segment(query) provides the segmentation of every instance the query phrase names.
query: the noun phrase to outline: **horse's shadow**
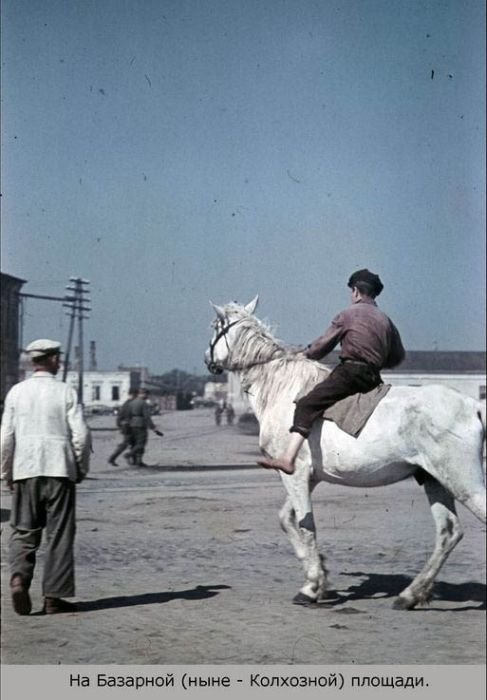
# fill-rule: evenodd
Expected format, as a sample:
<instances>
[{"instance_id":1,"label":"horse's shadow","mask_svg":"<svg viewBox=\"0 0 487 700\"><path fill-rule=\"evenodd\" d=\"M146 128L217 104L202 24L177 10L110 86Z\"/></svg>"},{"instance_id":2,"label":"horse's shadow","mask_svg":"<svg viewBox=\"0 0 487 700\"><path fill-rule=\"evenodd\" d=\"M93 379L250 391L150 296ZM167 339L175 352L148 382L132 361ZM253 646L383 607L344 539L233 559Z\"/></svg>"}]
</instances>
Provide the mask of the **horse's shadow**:
<instances>
[{"instance_id":1,"label":"horse's shadow","mask_svg":"<svg viewBox=\"0 0 487 700\"><path fill-rule=\"evenodd\" d=\"M109 597L91 601L83 601L77 603L77 612L86 612L137 606L144 605L162 604L175 600L183 600L194 601L207 599L218 595L218 591L231 588L230 586L224 585L198 585L192 589L176 591L169 591L139 594L140 595Z\"/></svg>"},{"instance_id":2,"label":"horse's shadow","mask_svg":"<svg viewBox=\"0 0 487 700\"><path fill-rule=\"evenodd\" d=\"M358 571L354 572L341 572L341 576L346 576L365 579L344 590L329 591L329 603L326 599L329 606L341 605L353 601L374 598L390 598L395 597L411 583L412 578L402 575L395 575L368 573ZM422 607L421 610L445 611L444 608L434 607L435 601L445 601L457 603L480 603L480 605L470 605L447 609L449 611L486 610L487 586L482 583L469 582L457 584L452 584L444 582L435 582L432 598L427 607Z\"/></svg>"}]
</instances>

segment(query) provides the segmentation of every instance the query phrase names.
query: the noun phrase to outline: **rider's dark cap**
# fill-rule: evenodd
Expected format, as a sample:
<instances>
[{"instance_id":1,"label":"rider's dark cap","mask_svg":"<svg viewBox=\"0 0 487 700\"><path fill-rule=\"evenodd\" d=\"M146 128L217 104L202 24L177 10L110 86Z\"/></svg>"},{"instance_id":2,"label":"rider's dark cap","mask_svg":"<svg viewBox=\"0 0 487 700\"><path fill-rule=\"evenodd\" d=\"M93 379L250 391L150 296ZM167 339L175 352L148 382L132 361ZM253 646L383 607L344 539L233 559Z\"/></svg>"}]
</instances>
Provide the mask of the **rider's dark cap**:
<instances>
[{"instance_id":1,"label":"rider's dark cap","mask_svg":"<svg viewBox=\"0 0 487 700\"><path fill-rule=\"evenodd\" d=\"M357 283L361 282L365 283L370 286L373 291L374 296L378 296L383 289L383 285L378 275L371 272L367 269L362 269L357 271L352 274L348 281L348 287L353 288Z\"/></svg>"}]
</instances>

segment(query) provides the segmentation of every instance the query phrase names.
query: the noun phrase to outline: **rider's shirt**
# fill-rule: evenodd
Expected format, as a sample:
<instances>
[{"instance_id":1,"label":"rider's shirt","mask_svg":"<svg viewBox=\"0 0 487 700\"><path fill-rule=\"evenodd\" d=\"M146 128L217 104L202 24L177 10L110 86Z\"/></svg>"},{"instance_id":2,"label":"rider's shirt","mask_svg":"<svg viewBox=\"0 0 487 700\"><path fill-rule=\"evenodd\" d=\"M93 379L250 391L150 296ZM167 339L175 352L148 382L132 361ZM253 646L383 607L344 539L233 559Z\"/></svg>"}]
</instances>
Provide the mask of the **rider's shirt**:
<instances>
[{"instance_id":1,"label":"rider's shirt","mask_svg":"<svg viewBox=\"0 0 487 700\"><path fill-rule=\"evenodd\" d=\"M324 334L311 343L306 350L306 356L311 359L319 360L333 350L337 344L341 344L340 359L345 360L353 360L369 363L378 369L395 367L403 361L405 354L399 332L387 315L381 311L373 300L360 300L335 316L331 324Z\"/></svg>"}]
</instances>

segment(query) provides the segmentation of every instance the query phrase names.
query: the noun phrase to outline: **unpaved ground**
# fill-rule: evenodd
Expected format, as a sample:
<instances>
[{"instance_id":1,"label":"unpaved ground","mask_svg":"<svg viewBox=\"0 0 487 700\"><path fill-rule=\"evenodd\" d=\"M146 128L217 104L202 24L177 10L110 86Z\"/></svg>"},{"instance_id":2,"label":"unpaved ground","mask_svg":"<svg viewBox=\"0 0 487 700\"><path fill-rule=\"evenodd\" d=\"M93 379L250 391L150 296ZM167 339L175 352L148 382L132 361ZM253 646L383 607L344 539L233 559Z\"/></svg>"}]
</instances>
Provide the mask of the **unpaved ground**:
<instances>
[{"instance_id":1,"label":"unpaved ground","mask_svg":"<svg viewBox=\"0 0 487 700\"><path fill-rule=\"evenodd\" d=\"M404 613L390 609L394 598L420 568L433 547L433 523L424 494L413 480L370 491L321 484L314 496L319 541L338 597L330 604L315 608L303 608L290 603L301 584L301 569L276 519L284 494L278 475L251 466L257 454L256 439L226 425L216 429L211 411L169 413L156 420L165 433L163 440L152 436L146 458L151 468L111 467L105 461L118 439L117 432L95 430L91 478L78 488L77 589L80 611L75 614L48 617L37 614L42 604L40 589L41 556L33 586L34 614L20 618L11 609L8 588L7 552L9 495L2 493L2 552L3 664L480 664L485 662L485 528L460 506L465 536L440 574L430 607ZM113 417L91 419L93 427L113 426Z\"/></svg>"}]
</instances>

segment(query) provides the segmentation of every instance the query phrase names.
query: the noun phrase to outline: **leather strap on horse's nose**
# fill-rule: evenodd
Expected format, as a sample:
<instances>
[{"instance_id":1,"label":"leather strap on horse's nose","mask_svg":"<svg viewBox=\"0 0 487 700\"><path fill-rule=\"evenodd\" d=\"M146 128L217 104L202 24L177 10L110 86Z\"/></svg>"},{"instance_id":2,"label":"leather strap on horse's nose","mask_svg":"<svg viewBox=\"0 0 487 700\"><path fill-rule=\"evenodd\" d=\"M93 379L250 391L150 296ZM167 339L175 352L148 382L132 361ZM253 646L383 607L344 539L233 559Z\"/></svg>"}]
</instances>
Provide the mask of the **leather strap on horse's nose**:
<instances>
[{"instance_id":1,"label":"leather strap on horse's nose","mask_svg":"<svg viewBox=\"0 0 487 700\"><path fill-rule=\"evenodd\" d=\"M243 319L237 319L226 326L221 328L214 339L210 343L210 361L208 364L208 369L213 373L219 373L216 371L212 371L211 367L216 369L220 369L220 373L224 370L218 367L214 359L214 351L215 347L219 340L223 337L227 345L227 349L230 353L230 348L227 341L226 336L231 327L238 323Z\"/></svg>"}]
</instances>

